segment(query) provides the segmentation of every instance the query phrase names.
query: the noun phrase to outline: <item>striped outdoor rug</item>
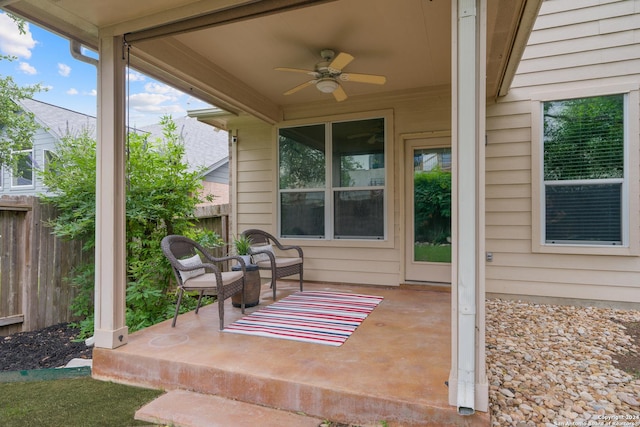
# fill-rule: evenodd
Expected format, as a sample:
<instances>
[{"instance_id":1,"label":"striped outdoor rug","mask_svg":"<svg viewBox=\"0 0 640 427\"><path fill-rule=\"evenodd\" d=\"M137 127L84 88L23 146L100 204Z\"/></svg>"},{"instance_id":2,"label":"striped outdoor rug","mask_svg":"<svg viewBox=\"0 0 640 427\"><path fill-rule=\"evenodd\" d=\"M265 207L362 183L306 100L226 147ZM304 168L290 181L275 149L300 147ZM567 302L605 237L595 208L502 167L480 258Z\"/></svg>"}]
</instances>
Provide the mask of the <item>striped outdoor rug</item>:
<instances>
[{"instance_id":1,"label":"striped outdoor rug","mask_svg":"<svg viewBox=\"0 0 640 427\"><path fill-rule=\"evenodd\" d=\"M382 297L356 294L316 291L306 291L293 294L245 317L224 328L225 332L276 338L337 346L342 345L362 322L384 298Z\"/></svg>"}]
</instances>

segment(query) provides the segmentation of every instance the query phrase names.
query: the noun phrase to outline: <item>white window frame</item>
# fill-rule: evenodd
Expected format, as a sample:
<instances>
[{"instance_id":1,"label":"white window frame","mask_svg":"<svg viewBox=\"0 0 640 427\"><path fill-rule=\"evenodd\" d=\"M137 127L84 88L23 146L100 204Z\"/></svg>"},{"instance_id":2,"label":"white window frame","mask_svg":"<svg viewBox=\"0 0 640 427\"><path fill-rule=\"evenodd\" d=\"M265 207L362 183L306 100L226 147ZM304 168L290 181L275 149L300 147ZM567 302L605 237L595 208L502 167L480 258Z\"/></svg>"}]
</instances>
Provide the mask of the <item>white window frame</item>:
<instances>
[{"instance_id":1,"label":"white window frame","mask_svg":"<svg viewBox=\"0 0 640 427\"><path fill-rule=\"evenodd\" d=\"M639 188L638 181L640 164L638 151L639 141L639 132L638 119L640 110L638 84L632 83L607 86L593 87L535 94L532 98L531 107L532 210L532 251L542 253L605 255L623 255L636 256L640 254L639 241L639 219L640 205L638 201ZM542 110L543 102L620 94L624 95L625 116L624 143L624 179L622 191L622 245L600 245L589 243L546 243L545 238L545 202L543 124Z\"/></svg>"},{"instance_id":2,"label":"white window frame","mask_svg":"<svg viewBox=\"0 0 640 427\"><path fill-rule=\"evenodd\" d=\"M298 243L310 246L323 246L328 245L340 247L392 247L394 242L393 229L393 207L389 200L393 200L392 191L393 187L393 142L391 138L393 134L392 111L386 110L345 115L324 117L312 121L306 120L299 120L284 122L275 129L276 142L280 133L280 129L314 125L326 125L325 150L327 154L325 158L325 188L305 188L304 192L323 191L325 195L325 235L319 238L315 237L292 236L282 237L281 230L281 212L279 178L279 143L274 144L275 148L274 158L276 162L275 184L277 189L274 202L277 207L276 219L278 236L293 244ZM383 229L384 237L380 239L372 238L357 239L353 238L333 238L334 232L334 192L343 188L333 186L331 169L332 153L332 124L343 122L374 119L384 119L385 127L385 185L373 187L348 187L348 190L370 190L382 188L384 192L383 223Z\"/></svg>"},{"instance_id":3,"label":"white window frame","mask_svg":"<svg viewBox=\"0 0 640 427\"><path fill-rule=\"evenodd\" d=\"M29 149L19 150L14 151L14 154L29 153L31 154L31 163L32 161L31 170L31 184L23 185L14 184L14 179L16 178L15 169L11 166L11 189L31 189L35 188L35 181L36 177L35 170L35 151L33 147Z\"/></svg>"}]
</instances>

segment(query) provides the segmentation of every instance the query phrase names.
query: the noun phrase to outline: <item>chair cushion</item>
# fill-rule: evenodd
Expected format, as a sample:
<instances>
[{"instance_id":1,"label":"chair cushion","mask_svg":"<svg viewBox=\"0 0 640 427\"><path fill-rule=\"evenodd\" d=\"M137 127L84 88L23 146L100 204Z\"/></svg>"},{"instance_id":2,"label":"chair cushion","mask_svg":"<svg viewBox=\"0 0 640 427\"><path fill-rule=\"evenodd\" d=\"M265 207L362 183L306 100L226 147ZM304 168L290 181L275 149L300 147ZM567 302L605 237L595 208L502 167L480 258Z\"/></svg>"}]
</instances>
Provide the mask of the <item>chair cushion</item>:
<instances>
[{"instance_id":1,"label":"chair cushion","mask_svg":"<svg viewBox=\"0 0 640 427\"><path fill-rule=\"evenodd\" d=\"M270 260L270 259L268 255L264 253L262 253L258 254L252 255L252 262L255 264L266 261L268 264ZM251 251L260 251L264 252L267 251L275 254L272 245L261 245L257 246L251 246Z\"/></svg>"},{"instance_id":2,"label":"chair cushion","mask_svg":"<svg viewBox=\"0 0 640 427\"><path fill-rule=\"evenodd\" d=\"M277 257L276 260L276 268L280 267L284 267L291 266L297 264L302 264L302 258L298 257L293 258L281 257ZM269 260L265 261L257 262L258 268L268 269L272 267Z\"/></svg>"},{"instance_id":3,"label":"chair cushion","mask_svg":"<svg viewBox=\"0 0 640 427\"><path fill-rule=\"evenodd\" d=\"M199 276L191 278L183 283L186 288L198 288L196 289L210 288L215 289L217 285L216 284L216 277L214 273L206 273ZM231 271L229 272L222 272L221 275L222 275L223 287L236 281L242 277L242 271Z\"/></svg>"},{"instance_id":4,"label":"chair cushion","mask_svg":"<svg viewBox=\"0 0 640 427\"><path fill-rule=\"evenodd\" d=\"M191 278L199 276L205 274L205 268L187 271L178 270L184 285L184 283ZM183 259L178 261L181 265L187 268L202 264L201 258L197 253L195 255L189 258Z\"/></svg>"}]
</instances>

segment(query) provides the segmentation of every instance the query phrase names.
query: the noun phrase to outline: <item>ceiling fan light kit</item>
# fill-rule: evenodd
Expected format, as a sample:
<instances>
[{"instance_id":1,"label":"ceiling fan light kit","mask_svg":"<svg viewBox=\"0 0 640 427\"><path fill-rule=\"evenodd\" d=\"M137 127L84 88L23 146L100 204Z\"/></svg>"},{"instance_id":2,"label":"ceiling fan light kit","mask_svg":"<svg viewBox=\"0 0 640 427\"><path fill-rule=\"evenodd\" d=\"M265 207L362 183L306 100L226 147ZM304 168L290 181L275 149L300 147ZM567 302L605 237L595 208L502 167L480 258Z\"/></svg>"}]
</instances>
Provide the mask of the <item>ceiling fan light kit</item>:
<instances>
[{"instance_id":1,"label":"ceiling fan light kit","mask_svg":"<svg viewBox=\"0 0 640 427\"><path fill-rule=\"evenodd\" d=\"M339 102L345 100L347 96L338 79L342 81L382 85L386 82L386 77L378 75L364 74L355 74L343 73L343 68L347 66L355 57L345 52L341 52L336 56L334 51L329 49L324 49L319 53L323 60L317 63L314 70L299 69L295 68L279 67L274 70L307 74L313 77L313 79L303 83L285 92L284 95L289 95L297 92L308 86L315 84L316 87L320 92L333 94L335 100Z\"/></svg>"},{"instance_id":2,"label":"ceiling fan light kit","mask_svg":"<svg viewBox=\"0 0 640 427\"><path fill-rule=\"evenodd\" d=\"M334 79L328 78L323 78L319 80L318 80L316 84L317 89L322 92L325 93L332 93L336 90L339 85Z\"/></svg>"}]
</instances>

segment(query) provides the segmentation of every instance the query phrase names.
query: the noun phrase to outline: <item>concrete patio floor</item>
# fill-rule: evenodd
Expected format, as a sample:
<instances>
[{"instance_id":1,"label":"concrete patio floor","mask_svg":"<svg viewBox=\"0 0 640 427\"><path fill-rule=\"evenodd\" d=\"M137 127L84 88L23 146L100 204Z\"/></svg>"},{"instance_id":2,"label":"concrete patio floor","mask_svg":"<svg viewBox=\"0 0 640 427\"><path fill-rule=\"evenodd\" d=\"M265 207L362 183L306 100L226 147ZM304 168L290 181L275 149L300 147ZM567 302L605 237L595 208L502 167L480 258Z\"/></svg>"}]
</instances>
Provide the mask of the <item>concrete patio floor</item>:
<instances>
[{"instance_id":1,"label":"concrete patio floor","mask_svg":"<svg viewBox=\"0 0 640 427\"><path fill-rule=\"evenodd\" d=\"M383 296L383 300L341 347L219 332L217 304L206 306L196 315L192 312L180 316L174 329L169 320L129 335L129 343L115 350L95 348L93 354L93 378L172 391L173 396L140 411L139 418L149 421L180 426L240 426L237 405L251 404L259 412L243 409L252 423L247 425L311 426L324 419L362 425L376 425L384 420L389 426L489 426L489 415L484 413L461 417L448 403L447 381L450 367L450 292L426 287L369 287L305 282L305 290L324 290ZM296 291L297 281L278 281L278 300ZM227 299L225 309L226 326L243 316ZM263 284L260 305L247 309L247 314L273 302L271 290ZM274 408L285 417L303 414L310 417L307 425L301 419L282 421L268 408ZM208 395L207 404L200 401Z\"/></svg>"}]
</instances>

